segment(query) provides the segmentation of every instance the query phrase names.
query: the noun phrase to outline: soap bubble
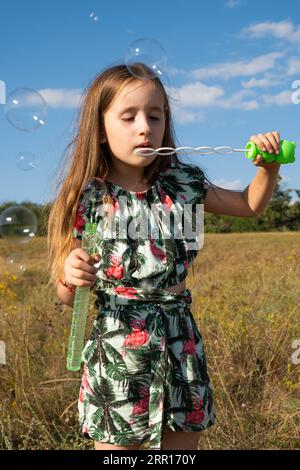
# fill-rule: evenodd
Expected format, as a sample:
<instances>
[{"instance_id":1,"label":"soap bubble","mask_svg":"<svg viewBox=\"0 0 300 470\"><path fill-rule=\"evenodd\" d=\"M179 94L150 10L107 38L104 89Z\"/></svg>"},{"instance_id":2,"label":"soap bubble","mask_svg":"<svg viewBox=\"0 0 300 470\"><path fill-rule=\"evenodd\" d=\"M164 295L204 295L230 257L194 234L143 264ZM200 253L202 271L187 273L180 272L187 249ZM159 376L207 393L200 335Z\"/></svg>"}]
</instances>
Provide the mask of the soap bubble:
<instances>
[{"instance_id":1,"label":"soap bubble","mask_svg":"<svg viewBox=\"0 0 300 470\"><path fill-rule=\"evenodd\" d=\"M153 78L157 76L160 78L164 75L166 67L167 58L165 50L163 48L156 40L147 38L141 38L131 43L128 47L125 54L125 63L127 68L133 76L139 79L143 79L145 80ZM141 63L147 65L148 70L144 70L138 65Z\"/></svg>"},{"instance_id":2,"label":"soap bubble","mask_svg":"<svg viewBox=\"0 0 300 470\"><path fill-rule=\"evenodd\" d=\"M39 161L39 158L33 153L29 151L21 151L17 156L17 164L20 169L24 171L28 171L34 169L37 165Z\"/></svg>"},{"instance_id":3,"label":"soap bubble","mask_svg":"<svg viewBox=\"0 0 300 470\"><path fill-rule=\"evenodd\" d=\"M33 211L21 205L16 205L8 208L3 211L0 215L0 236L12 242L21 243L27 242L35 237L38 225L37 218Z\"/></svg>"},{"instance_id":4,"label":"soap bubble","mask_svg":"<svg viewBox=\"0 0 300 470\"><path fill-rule=\"evenodd\" d=\"M90 16L89 14L90 18L94 19L92 20L96 22L100 19L99 18L93 11L91 14L90 12Z\"/></svg>"},{"instance_id":5,"label":"soap bubble","mask_svg":"<svg viewBox=\"0 0 300 470\"><path fill-rule=\"evenodd\" d=\"M103 199L108 192L107 191L107 187L105 183L101 178L97 177L93 177L88 180L85 183L83 188L83 192L93 200L99 204L103 202Z\"/></svg>"},{"instance_id":6,"label":"soap bubble","mask_svg":"<svg viewBox=\"0 0 300 470\"><path fill-rule=\"evenodd\" d=\"M13 253L6 258L6 265L9 272L16 275L21 274L26 271L27 267L26 266L25 259L24 255L23 255L19 253Z\"/></svg>"},{"instance_id":7,"label":"soap bubble","mask_svg":"<svg viewBox=\"0 0 300 470\"><path fill-rule=\"evenodd\" d=\"M27 88L19 88L10 93L7 99L6 104L4 107L5 114L8 121L12 126L19 130L26 131L31 131L36 130L45 124L47 112L47 104L43 97L35 90Z\"/></svg>"}]
</instances>

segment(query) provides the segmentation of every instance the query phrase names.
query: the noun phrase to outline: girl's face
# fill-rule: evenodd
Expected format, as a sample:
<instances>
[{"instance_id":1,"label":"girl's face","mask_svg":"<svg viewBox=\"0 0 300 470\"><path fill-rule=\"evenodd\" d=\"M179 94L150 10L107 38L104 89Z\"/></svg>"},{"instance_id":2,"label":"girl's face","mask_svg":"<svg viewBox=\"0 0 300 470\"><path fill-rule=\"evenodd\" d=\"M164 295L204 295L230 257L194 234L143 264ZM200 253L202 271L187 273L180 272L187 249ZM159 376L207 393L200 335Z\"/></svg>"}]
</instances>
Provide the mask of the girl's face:
<instances>
[{"instance_id":1,"label":"girl's face","mask_svg":"<svg viewBox=\"0 0 300 470\"><path fill-rule=\"evenodd\" d=\"M165 124L164 103L162 94L153 81L145 81L137 80L125 86L122 90L115 98L108 109L104 114L104 120L105 136L102 137L101 143L108 142L111 151L114 157L126 164L136 167L145 167L154 161L158 155L148 156L141 156L134 153L135 148L149 142L147 146L155 149L161 146L165 128Z\"/></svg>"}]
</instances>

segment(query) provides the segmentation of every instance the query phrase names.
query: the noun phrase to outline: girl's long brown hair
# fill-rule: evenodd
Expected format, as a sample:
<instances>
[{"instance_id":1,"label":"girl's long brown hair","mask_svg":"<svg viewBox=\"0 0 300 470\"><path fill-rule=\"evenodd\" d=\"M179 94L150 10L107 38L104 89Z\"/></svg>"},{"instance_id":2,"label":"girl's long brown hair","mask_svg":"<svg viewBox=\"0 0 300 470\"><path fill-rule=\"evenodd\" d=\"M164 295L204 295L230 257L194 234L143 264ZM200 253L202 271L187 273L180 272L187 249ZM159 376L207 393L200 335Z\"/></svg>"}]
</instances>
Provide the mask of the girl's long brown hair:
<instances>
[{"instance_id":1,"label":"girl's long brown hair","mask_svg":"<svg viewBox=\"0 0 300 470\"><path fill-rule=\"evenodd\" d=\"M135 77L124 64L112 66L99 73L86 89L83 94L83 103L79 113L79 126L75 136L67 148L66 157L57 179L56 187L57 195L49 214L47 242L48 254L48 267L50 274L48 285L57 284L58 280L64 273L64 264L65 260L74 246L72 233L76 218L79 199L86 181L95 176L104 179L109 175L111 158L107 144L100 144L100 134L105 132L103 122L103 115L115 97L124 87L143 75L145 77L150 75L150 71L146 65L140 63L135 65ZM163 85L158 77L151 78L162 94L164 100L165 114L165 131L162 142L163 147L175 147L174 131L168 97ZM157 174L166 169L171 161L183 164L176 154L156 159L145 168L144 179L145 184L153 184ZM67 167L66 176L64 173Z\"/></svg>"}]
</instances>

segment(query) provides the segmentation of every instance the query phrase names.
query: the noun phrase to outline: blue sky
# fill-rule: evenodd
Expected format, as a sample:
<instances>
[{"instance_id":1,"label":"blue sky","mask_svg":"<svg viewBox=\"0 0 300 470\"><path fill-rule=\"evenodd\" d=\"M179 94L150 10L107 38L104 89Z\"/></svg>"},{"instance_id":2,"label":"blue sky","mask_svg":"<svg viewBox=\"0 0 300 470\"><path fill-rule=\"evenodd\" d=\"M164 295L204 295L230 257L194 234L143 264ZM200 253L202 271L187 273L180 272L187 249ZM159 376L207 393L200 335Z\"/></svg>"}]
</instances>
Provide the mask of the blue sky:
<instances>
[{"instance_id":1,"label":"blue sky","mask_svg":"<svg viewBox=\"0 0 300 470\"><path fill-rule=\"evenodd\" d=\"M243 147L252 134L278 130L283 138L297 141L296 164L282 165L280 172L287 187L300 189L300 104L292 103L292 95L298 92L292 88L292 83L300 78L300 4L294 1L222 0L201 1L189 0L182 2L152 0L148 2L115 0L114 2L57 0L49 2L37 0L2 0L0 4L1 27L0 32L0 80L6 84L7 95L16 88L31 88L40 92L47 102L47 124L32 132L19 131L9 123L0 103L0 154L2 162L0 176L0 202L15 200L18 204L26 200L44 204L54 198L52 183L64 149L69 141L81 92L99 71L108 66L124 61L125 49L138 38L153 38L166 50L167 62L166 74L171 86L170 90L179 100L178 105L172 105L176 135L180 144L195 147L229 145L238 148ZM195 154L186 159L194 162L204 169L215 184L229 189L242 190L249 184L257 171L256 167L241 154L200 156ZM21 151L31 151L41 159L37 167L30 171L21 171L17 165L16 158ZM98 22L91 17L91 13L98 16ZM300 102L300 91L297 96Z\"/></svg>"}]
</instances>

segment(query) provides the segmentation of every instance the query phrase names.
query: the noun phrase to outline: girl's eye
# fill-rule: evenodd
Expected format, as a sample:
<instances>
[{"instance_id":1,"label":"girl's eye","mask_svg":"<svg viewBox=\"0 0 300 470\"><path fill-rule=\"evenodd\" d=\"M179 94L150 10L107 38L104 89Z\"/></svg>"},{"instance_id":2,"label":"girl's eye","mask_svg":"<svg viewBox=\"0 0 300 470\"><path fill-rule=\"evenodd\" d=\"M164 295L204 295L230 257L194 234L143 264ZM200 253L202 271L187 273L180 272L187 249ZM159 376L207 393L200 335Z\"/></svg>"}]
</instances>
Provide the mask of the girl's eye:
<instances>
[{"instance_id":1,"label":"girl's eye","mask_svg":"<svg viewBox=\"0 0 300 470\"><path fill-rule=\"evenodd\" d=\"M134 119L134 117L129 117L131 118L125 118L122 120L126 121L130 121ZM150 116L150 119L155 120L159 120L159 118L152 116Z\"/></svg>"}]
</instances>

